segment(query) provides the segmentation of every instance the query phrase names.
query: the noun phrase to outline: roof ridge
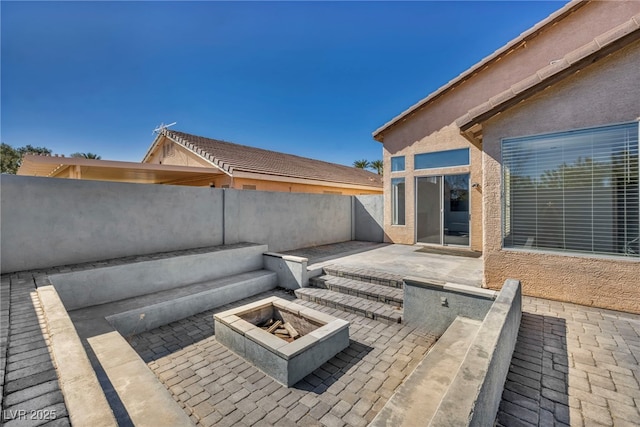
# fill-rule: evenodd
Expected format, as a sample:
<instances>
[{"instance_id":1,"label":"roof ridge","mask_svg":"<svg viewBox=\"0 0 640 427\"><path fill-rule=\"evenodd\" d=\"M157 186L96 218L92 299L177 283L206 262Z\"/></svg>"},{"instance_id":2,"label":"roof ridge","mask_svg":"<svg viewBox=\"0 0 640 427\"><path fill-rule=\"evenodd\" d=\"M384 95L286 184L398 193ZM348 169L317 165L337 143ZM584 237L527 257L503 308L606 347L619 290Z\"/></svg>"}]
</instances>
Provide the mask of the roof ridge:
<instances>
[{"instance_id":1,"label":"roof ridge","mask_svg":"<svg viewBox=\"0 0 640 427\"><path fill-rule=\"evenodd\" d=\"M237 172L305 179L315 181L334 182L380 188L382 184L382 176L370 171L349 166L277 151L240 144L191 134L177 130L163 129L160 133L165 137L184 147L209 162L215 167L232 176Z\"/></svg>"},{"instance_id":2,"label":"roof ridge","mask_svg":"<svg viewBox=\"0 0 640 427\"><path fill-rule=\"evenodd\" d=\"M200 138L204 138L182 132L170 130L166 128L161 130L162 134L174 140L178 139L185 147L190 149L202 157L208 160L221 169L225 172L229 174L233 173L233 166L227 164L214 156L210 153L206 152L200 147L195 146L194 144L179 135L169 135L171 132L184 135L193 136ZM225 142L223 141L216 141L219 142Z\"/></svg>"},{"instance_id":3,"label":"roof ridge","mask_svg":"<svg viewBox=\"0 0 640 427\"><path fill-rule=\"evenodd\" d=\"M232 146L237 146L245 148L252 150L262 151L279 155L289 156L296 157L301 159L324 163L329 165L342 167L352 169L358 171L362 171L376 175L373 172L351 166L325 161L327 160L321 160L289 153L278 151L257 147L237 143L229 141L206 137L204 136L196 135L180 131L165 129L168 132L172 132L212 141L219 143L228 144Z\"/></svg>"}]
</instances>

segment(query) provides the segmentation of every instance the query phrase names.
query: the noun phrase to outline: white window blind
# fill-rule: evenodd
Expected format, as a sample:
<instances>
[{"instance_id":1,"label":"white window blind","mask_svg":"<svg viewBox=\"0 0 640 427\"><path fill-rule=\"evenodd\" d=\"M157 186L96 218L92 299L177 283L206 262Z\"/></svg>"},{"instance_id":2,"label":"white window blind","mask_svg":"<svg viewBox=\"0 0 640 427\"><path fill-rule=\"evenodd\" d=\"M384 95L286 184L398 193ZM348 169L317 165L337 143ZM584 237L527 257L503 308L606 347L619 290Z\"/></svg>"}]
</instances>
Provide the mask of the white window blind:
<instances>
[{"instance_id":1,"label":"white window blind","mask_svg":"<svg viewBox=\"0 0 640 427\"><path fill-rule=\"evenodd\" d=\"M503 247L640 257L639 242L640 217L639 211L638 122L538 136L502 140L503 188Z\"/></svg>"}]
</instances>

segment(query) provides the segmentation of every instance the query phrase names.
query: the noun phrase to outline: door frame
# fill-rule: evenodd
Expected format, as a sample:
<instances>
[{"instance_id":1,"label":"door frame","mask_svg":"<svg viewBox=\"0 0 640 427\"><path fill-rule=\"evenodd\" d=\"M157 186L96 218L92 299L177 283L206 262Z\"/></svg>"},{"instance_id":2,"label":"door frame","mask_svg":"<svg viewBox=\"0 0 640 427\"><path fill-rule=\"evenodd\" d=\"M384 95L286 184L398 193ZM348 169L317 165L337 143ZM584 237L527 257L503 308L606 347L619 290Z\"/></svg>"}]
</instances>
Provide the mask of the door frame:
<instances>
[{"instance_id":1,"label":"door frame","mask_svg":"<svg viewBox=\"0 0 640 427\"><path fill-rule=\"evenodd\" d=\"M471 172L465 172L463 173L434 174L414 176L414 242L418 245L442 247L445 246L449 246L459 248L471 248L472 225L471 216L472 199L471 182ZM466 175L469 177L468 182L468 209L469 237L467 245L447 244L444 243L444 192L445 176ZM439 196L440 200L440 244L420 242L419 243L417 234L418 232L418 179L423 178L430 178L433 177L441 177Z\"/></svg>"}]
</instances>

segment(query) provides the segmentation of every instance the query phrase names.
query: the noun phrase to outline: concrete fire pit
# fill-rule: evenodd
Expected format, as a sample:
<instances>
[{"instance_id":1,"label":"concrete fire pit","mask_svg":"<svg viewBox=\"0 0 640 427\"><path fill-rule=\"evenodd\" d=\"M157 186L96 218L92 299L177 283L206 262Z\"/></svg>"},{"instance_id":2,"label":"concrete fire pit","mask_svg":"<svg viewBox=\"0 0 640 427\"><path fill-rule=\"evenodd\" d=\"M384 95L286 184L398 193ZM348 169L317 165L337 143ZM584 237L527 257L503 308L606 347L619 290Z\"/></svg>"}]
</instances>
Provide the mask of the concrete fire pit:
<instances>
[{"instance_id":1,"label":"concrete fire pit","mask_svg":"<svg viewBox=\"0 0 640 427\"><path fill-rule=\"evenodd\" d=\"M216 340L229 348L281 383L289 387L293 385L328 361L349 345L349 322L276 297L272 297L223 312L214 315ZM276 319L292 324L301 336L294 341L288 342L258 327L270 319Z\"/></svg>"}]
</instances>

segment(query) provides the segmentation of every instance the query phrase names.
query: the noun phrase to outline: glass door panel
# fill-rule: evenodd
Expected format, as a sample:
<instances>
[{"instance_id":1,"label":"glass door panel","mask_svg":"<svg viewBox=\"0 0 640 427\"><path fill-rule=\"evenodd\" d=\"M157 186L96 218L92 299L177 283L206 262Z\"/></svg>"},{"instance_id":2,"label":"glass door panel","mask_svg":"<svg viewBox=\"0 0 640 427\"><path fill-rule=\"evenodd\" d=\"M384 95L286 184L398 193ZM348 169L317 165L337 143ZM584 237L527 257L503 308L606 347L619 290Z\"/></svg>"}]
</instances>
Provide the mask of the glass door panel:
<instances>
[{"instance_id":1,"label":"glass door panel","mask_svg":"<svg viewBox=\"0 0 640 427\"><path fill-rule=\"evenodd\" d=\"M434 176L432 177L420 177L416 179L416 207L417 241L423 243L442 244L441 210L442 194L442 176Z\"/></svg>"},{"instance_id":2,"label":"glass door panel","mask_svg":"<svg viewBox=\"0 0 640 427\"><path fill-rule=\"evenodd\" d=\"M461 175L450 175L444 176L443 187L443 243L446 245L452 245L469 246L469 174L463 174Z\"/></svg>"}]
</instances>

